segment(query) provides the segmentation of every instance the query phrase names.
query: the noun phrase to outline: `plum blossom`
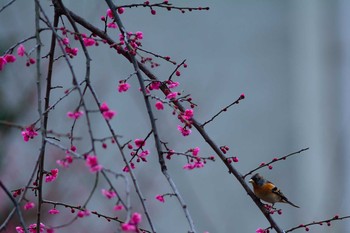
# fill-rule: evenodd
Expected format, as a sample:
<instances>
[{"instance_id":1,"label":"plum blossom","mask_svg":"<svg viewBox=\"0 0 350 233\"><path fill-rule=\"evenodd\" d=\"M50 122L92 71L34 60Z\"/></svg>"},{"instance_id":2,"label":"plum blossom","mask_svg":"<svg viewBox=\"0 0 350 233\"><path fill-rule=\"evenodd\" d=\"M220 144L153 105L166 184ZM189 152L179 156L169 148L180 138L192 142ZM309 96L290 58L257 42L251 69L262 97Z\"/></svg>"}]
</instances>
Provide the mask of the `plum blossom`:
<instances>
[{"instance_id":1,"label":"plum blossom","mask_svg":"<svg viewBox=\"0 0 350 233\"><path fill-rule=\"evenodd\" d=\"M17 233L25 233L25 232L23 228L23 227L18 226L14 229L16 229Z\"/></svg>"},{"instance_id":2,"label":"plum blossom","mask_svg":"<svg viewBox=\"0 0 350 233\"><path fill-rule=\"evenodd\" d=\"M96 41L92 38L83 38L83 42L86 47L95 45Z\"/></svg>"},{"instance_id":3,"label":"plum blossom","mask_svg":"<svg viewBox=\"0 0 350 233\"><path fill-rule=\"evenodd\" d=\"M97 172L102 170L103 167L102 166L98 164L98 160L96 155L87 155L86 160L86 167L87 165L90 169L90 172L93 173Z\"/></svg>"},{"instance_id":4,"label":"plum blossom","mask_svg":"<svg viewBox=\"0 0 350 233\"><path fill-rule=\"evenodd\" d=\"M110 28L117 28L117 26L115 22L111 22L107 24L107 27Z\"/></svg>"},{"instance_id":5,"label":"plum blossom","mask_svg":"<svg viewBox=\"0 0 350 233\"><path fill-rule=\"evenodd\" d=\"M199 153L200 149L201 148L197 147L192 150L192 154L193 156L197 156Z\"/></svg>"},{"instance_id":6,"label":"plum blossom","mask_svg":"<svg viewBox=\"0 0 350 233\"><path fill-rule=\"evenodd\" d=\"M29 232L32 233L36 233L37 231L36 227L37 229L37 224L30 224L29 228ZM40 223L40 232L44 232L45 226L43 223Z\"/></svg>"},{"instance_id":7,"label":"plum blossom","mask_svg":"<svg viewBox=\"0 0 350 233\"><path fill-rule=\"evenodd\" d=\"M176 98L178 94L177 92L173 92L169 93L166 97L166 99L171 99L169 100Z\"/></svg>"},{"instance_id":8,"label":"plum blossom","mask_svg":"<svg viewBox=\"0 0 350 233\"><path fill-rule=\"evenodd\" d=\"M82 218L90 215L90 211L86 209L87 210L82 210L78 212L77 216L80 218Z\"/></svg>"},{"instance_id":9,"label":"plum blossom","mask_svg":"<svg viewBox=\"0 0 350 233\"><path fill-rule=\"evenodd\" d=\"M45 182L52 182L57 178L58 174L58 170L59 171L56 167L56 169L52 169L49 173L47 173L45 178Z\"/></svg>"},{"instance_id":10,"label":"plum blossom","mask_svg":"<svg viewBox=\"0 0 350 233\"><path fill-rule=\"evenodd\" d=\"M179 82L175 82L170 80L169 82L168 80L168 88L170 88L171 89L176 87L179 86Z\"/></svg>"},{"instance_id":11,"label":"plum blossom","mask_svg":"<svg viewBox=\"0 0 350 233\"><path fill-rule=\"evenodd\" d=\"M142 139L135 139L134 142L137 147L141 147L145 146L145 141Z\"/></svg>"},{"instance_id":12,"label":"plum blossom","mask_svg":"<svg viewBox=\"0 0 350 233\"><path fill-rule=\"evenodd\" d=\"M119 14L123 14L125 10L123 7L119 7L117 10Z\"/></svg>"},{"instance_id":13,"label":"plum blossom","mask_svg":"<svg viewBox=\"0 0 350 233\"><path fill-rule=\"evenodd\" d=\"M186 120L190 120L193 116L194 114L193 109L186 109L184 113L183 112L184 117Z\"/></svg>"},{"instance_id":14,"label":"plum blossom","mask_svg":"<svg viewBox=\"0 0 350 233\"><path fill-rule=\"evenodd\" d=\"M81 117L84 113L83 111L76 111L74 112L69 112L67 113L67 117L73 119L77 119Z\"/></svg>"},{"instance_id":15,"label":"plum blossom","mask_svg":"<svg viewBox=\"0 0 350 233\"><path fill-rule=\"evenodd\" d=\"M27 141L28 143L29 139L33 139L34 137L38 135L38 134L35 130L33 126L30 126L28 127L23 131L21 133L23 137L23 139L26 143Z\"/></svg>"},{"instance_id":16,"label":"plum blossom","mask_svg":"<svg viewBox=\"0 0 350 233\"><path fill-rule=\"evenodd\" d=\"M48 212L49 214L54 215L58 214L61 212L55 208L52 209L51 208Z\"/></svg>"},{"instance_id":17,"label":"plum blossom","mask_svg":"<svg viewBox=\"0 0 350 233\"><path fill-rule=\"evenodd\" d=\"M100 107L100 111L101 111L103 116L106 120L110 120L115 116L116 112L109 109L108 105L106 104L108 103L103 102L105 103L102 103Z\"/></svg>"},{"instance_id":18,"label":"plum blossom","mask_svg":"<svg viewBox=\"0 0 350 233\"><path fill-rule=\"evenodd\" d=\"M200 168L204 167L204 163L200 161L198 161L194 163L189 163L185 165L184 165L183 169L188 170L192 170L196 168Z\"/></svg>"},{"instance_id":19,"label":"plum blossom","mask_svg":"<svg viewBox=\"0 0 350 233\"><path fill-rule=\"evenodd\" d=\"M161 101L157 101L155 105L156 109L159 110L163 110L164 108L164 106L162 102Z\"/></svg>"},{"instance_id":20,"label":"plum blossom","mask_svg":"<svg viewBox=\"0 0 350 233\"><path fill-rule=\"evenodd\" d=\"M161 86L161 82L159 81L155 81L153 82L149 85L149 89L152 90L159 90L160 86Z\"/></svg>"},{"instance_id":21,"label":"plum blossom","mask_svg":"<svg viewBox=\"0 0 350 233\"><path fill-rule=\"evenodd\" d=\"M20 47L17 48L17 52L18 56L19 56L23 57L25 54L25 50L26 52L24 45L22 44L18 46Z\"/></svg>"},{"instance_id":22,"label":"plum blossom","mask_svg":"<svg viewBox=\"0 0 350 233\"><path fill-rule=\"evenodd\" d=\"M24 210L28 210L34 208L35 206L36 205L32 202L27 202L24 206Z\"/></svg>"},{"instance_id":23,"label":"plum blossom","mask_svg":"<svg viewBox=\"0 0 350 233\"><path fill-rule=\"evenodd\" d=\"M178 125L178 127L177 127L179 131L180 131L183 136L187 136L191 134L192 131L190 129L186 129L186 127L181 127L183 126Z\"/></svg>"},{"instance_id":24,"label":"plum blossom","mask_svg":"<svg viewBox=\"0 0 350 233\"><path fill-rule=\"evenodd\" d=\"M157 195L155 198L159 201L163 203L165 202L164 196L162 195Z\"/></svg>"},{"instance_id":25,"label":"plum blossom","mask_svg":"<svg viewBox=\"0 0 350 233\"><path fill-rule=\"evenodd\" d=\"M131 87L129 83L124 82L120 82L118 86L118 91L121 92L125 92Z\"/></svg>"},{"instance_id":26,"label":"plum blossom","mask_svg":"<svg viewBox=\"0 0 350 233\"><path fill-rule=\"evenodd\" d=\"M66 157L64 159L58 160L56 162L59 166L67 168L68 166L69 168L69 163L70 165L73 161L73 157L70 155L66 155Z\"/></svg>"},{"instance_id":27,"label":"plum blossom","mask_svg":"<svg viewBox=\"0 0 350 233\"><path fill-rule=\"evenodd\" d=\"M116 193L112 190L110 190L102 189L101 191L104 196L109 199L114 198L112 197L116 197Z\"/></svg>"},{"instance_id":28,"label":"plum blossom","mask_svg":"<svg viewBox=\"0 0 350 233\"><path fill-rule=\"evenodd\" d=\"M10 54L6 54L4 57L7 63L12 63L16 61L16 57L14 55Z\"/></svg>"},{"instance_id":29,"label":"plum blossom","mask_svg":"<svg viewBox=\"0 0 350 233\"><path fill-rule=\"evenodd\" d=\"M132 214L131 218L127 223L123 223L121 226L121 229L126 232L139 232L138 228L138 224L142 221L142 217L140 213L135 212L135 213Z\"/></svg>"},{"instance_id":30,"label":"plum blossom","mask_svg":"<svg viewBox=\"0 0 350 233\"><path fill-rule=\"evenodd\" d=\"M143 39L143 33L141 31L137 31L135 34L137 39Z\"/></svg>"},{"instance_id":31,"label":"plum blossom","mask_svg":"<svg viewBox=\"0 0 350 233\"><path fill-rule=\"evenodd\" d=\"M114 18L113 13L111 9L107 9L106 13L109 18L113 19Z\"/></svg>"},{"instance_id":32,"label":"plum blossom","mask_svg":"<svg viewBox=\"0 0 350 233\"><path fill-rule=\"evenodd\" d=\"M124 209L124 206L119 204L120 205L116 205L112 208L116 211L120 211Z\"/></svg>"}]
</instances>

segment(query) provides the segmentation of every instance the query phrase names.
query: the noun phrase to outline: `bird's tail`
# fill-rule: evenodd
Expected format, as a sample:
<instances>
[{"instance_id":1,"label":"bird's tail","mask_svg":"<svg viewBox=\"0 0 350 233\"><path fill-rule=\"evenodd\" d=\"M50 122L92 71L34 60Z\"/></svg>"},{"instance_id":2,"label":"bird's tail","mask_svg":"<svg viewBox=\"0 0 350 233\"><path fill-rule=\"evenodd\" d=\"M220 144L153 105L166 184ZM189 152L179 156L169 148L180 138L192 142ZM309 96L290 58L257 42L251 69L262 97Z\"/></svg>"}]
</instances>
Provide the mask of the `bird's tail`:
<instances>
[{"instance_id":1,"label":"bird's tail","mask_svg":"<svg viewBox=\"0 0 350 233\"><path fill-rule=\"evenodd\" d=\"M297 208L301 208L300 207L294 204L288 200L286 199L284 199L283 202L287 203Z\"/></svg>"}]
</instances>

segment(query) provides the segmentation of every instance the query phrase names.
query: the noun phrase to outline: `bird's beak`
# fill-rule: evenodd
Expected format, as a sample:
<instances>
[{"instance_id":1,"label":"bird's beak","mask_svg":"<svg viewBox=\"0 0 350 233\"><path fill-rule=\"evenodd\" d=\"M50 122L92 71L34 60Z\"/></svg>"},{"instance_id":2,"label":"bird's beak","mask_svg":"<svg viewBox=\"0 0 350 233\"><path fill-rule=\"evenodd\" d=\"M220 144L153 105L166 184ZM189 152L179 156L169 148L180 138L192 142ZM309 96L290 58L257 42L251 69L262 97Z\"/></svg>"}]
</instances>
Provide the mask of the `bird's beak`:
<instances>
[{"instance_id":1,"label":"bird's beak","mask_svg":"<svg viewBox=\"0 0 350 233\"><path fill-rule=\"evenodd\" d=\"M251 179L250 178L249 183L253 183L252 184L255 182Z\"/></svg>"}]
</instances>

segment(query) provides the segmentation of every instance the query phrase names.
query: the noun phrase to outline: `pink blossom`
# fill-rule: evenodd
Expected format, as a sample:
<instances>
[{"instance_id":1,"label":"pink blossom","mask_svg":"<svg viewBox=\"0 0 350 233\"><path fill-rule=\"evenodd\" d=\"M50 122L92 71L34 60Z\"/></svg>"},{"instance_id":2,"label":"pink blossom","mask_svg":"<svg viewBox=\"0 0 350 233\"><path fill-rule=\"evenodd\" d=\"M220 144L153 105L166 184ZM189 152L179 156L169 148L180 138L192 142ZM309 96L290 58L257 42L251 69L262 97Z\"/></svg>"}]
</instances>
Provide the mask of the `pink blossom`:
<instances>
[{"instance_id":1,"label":"pink blossom","mask_svg":"<svg viewBox=\"0 0 350 233\"><path fill-rule=\"evenodd\" d=\"M69 38L66 37L62 39L62 43L65 45L68 45L69 43Z\"/></svg>"},{"instance_id":2,"label":"pink blossom","mask_svg":"<svg viewBox=\"0 0 350 233\"><path fill-rule=\"evenodd\" d=\"M86 159L86 167L87 165L90 169L90 172L94 173L102 170L103 167L102 166L98 164L98 160L96 155L88 155Z\"/></svg>"},{"instance_id":3,"label":"pink blossom","mask_svg":"<svg viewBox=\"0 0 350 233\"><path fill-rule=\"evenodd\" d=\"M110 190L102 189L101 191L104 196L109 199L114 198L112 197L116 197L116 193L112 190Z\"/></svg>"},{"instance_id":4,"label":"pink blossom","mask_svg":"<svg viewBox=\"0 0 350 233\"><path fill-rule=\"evenodd\" d=\"M135 139L134 142L137 147L141 147L145 146L145 141L142 139Z\"/></svg>"},{"instance_id":5,"label":"pink blossom","mask_svg":"<svg viewBox=\"0 0 350 233\"><path fill-rule=\"evenodd\" d=\"M114 111L108 110L110 111L103 112L103 116L106 120L110 120L114 117L116 113Z\"/></svg>"},{"instance_id":6,"label":"pink blossom","mask_svg":"<svg viewBox=\"0 0 350 233\"><path fill-rule=\"evenodd\" d=\"M69 112L68 111L67 116L72 119L77 119L81 117L84 113L83 111L77 111L75 112Z\"/></svg>"},{"instance_id":7,"label":"pink blossom","mask_svg":"<svg viewBox=\"0 0 350 233\"><path fill-rule=\"evenodd\" d=\"M142 151L139 155L139 157L144 158L148 156L150 152L148 151L150 150L146 150Z\"/></svg>"},{"instance_id":8,"label":"pink blossom","mask_svg":"<svg viewBox=\"0 0 350 233\"><path fill-rule=\"evenodd\" d=\"M180 76L181 74L181 72L177 70L176 73L175 71L176 76Z\"/></svg>"},{"instance_id":9,"label":"pink blossom","mask_svg":"<svg viewBox=\"0 0 350 233\"><path fill-rule=\"evenodd\" d=\"M114 18L113 13L111 9L107 9L106 13L109 18L113 19Z\"/></svg>"},{"instance_id":10,"label":"pink blossom","mask_svg":"<svg viewBox=\"0 0 350 233\"><path fill-rule=\"evenodd\" d=\"M16 57L14 55L10 54L6 54L4 57L5 59L8 63L12 63L16 61Z\"/></svg>"},{"instance_id":11,"label":"pink blossom","mask_svg":"<svg viewBox=\"0 0 350 233\"><path fill-rule=\"evenodd\" d=\"M183 169L188 170L192 170L196 168L200 168L204 167L204 163L200 161L198 161L196 162L191 164L191 163L184 165Z\"/></svg>"},{"instance_id":12,"label":"pink blossom","mask_svg":"<svg viewBox=\"0 0 350 233\"><path fill-rule=\"evenodd\" d=\"M111 22L107 24L107 27L110 28L117 28L117 26L115 22Z\"/></svg>"},{"instance_id":13,"label":"pink blossom","mask_svg":"<svg viewBox=\"0 0 350 233\"><path fill-rule=\"evenodd\" d=\"M125 10L123 7L118 8L117 10L119 14L123 14Z\"/></svg>"},{"instance_id":14,"label":"pink blossom","mask_svg":"<svg viewBox=\"0 0 350 233\"><path fill-rule=\"evenodd\" d=\"M186 129L186 128L179 125L177 126L179 127L177 127L180 132L181 132L183 136L187 136L191 134L192 131L190 129Z\"/></svg>"},{"instance_id":15,"label":"pink blossom","mask_svg":"<svg viewBox=\"0 0 350 233\"><path fill-rule=\"evenodd\" d=\"M195 168L200 168L204 167L204 163L200 161L194 163Z\"/></svg>"},{"instance_id":16,"label":"pink blossom","mask_svg":"<svg viewBox=\"0 0 350 233\"><path fill-rule=\"evenodd\" d=\"M5 58L1 56L0 57L0 71L3 70L7 62Z\"/></svg>"},{"instance_id":17,"label":"pink blossom","mask_svg":"<svg viewBox=\"0 0 350 233\"><path fill-rule=\"evenodd\" d=\"M32 233L36 233L37 232L36 227L37 229L37 224L31 224L29 227L29 232ZM45 227L46 226L42 223L40 223L40 232L43 232Z\"/></svg>"},{"instance_id":18,"label":"pink blossom","mask_svg":"<svg viewBox=\"0 0 350 233\"><path fill-rule=\"evenodd\" d=\"M178 93L176 92L173 92L169 93L166 97L166 99L173 99L177 97Z\"/></svg>"},{"instance_id":19,"label":"pink blossom","mask_svg":"<svg viewBox=\"0 0 350 233\"><path fill-rule=\"evenodd\" d=\"M100 107L100 111L102 112L103 117L107 120L111 120L114 116L116 114L115 111L109 110L109 109L108 105L104 102L105 103L102 103Z\"/></svg>"},{"instance_id":20,"label":"pink blossom","mask_svg":"<svg viewBox=\"0 0 350 233\"><path fill-rule=\"evenodd\" d=\"M163 110L164 108L164 106L162 102L161 101L157 101L155 105L156 109L159 110Z\"/></svg>"},{"instance_id":21,"label":"pink blossom","mask_svg":"<svg viewBox=\"0 0 350 233\"><path fill-rule=\"evenodd\" d=\"M58 170L59 171L56 167L56 169L52 169L47 175L46 173L45 182L52 182L57 178L58 174Z\"/></svg>"},{"instance_id":22,"label":"pink blossom","mask_svg":"<svg viewBox=\"0 0 350 233\"><path fill-rule=\"evenodd\" d=\"M73 161L73 157L70 155L66 155L66 157L65 158L61 160L57 160L56 162L59 166L67 168L68 166L69 168L69 163L70 165Z\"/></svg>"},{"instance_id":23,"label":"pink blossom","mask_svg":"<svg viewBox=\"0 0 350 233\"><path fill-rule=\"evenodd\" d=\"M48 233L54 233L54 229L52 228L47 228L46 231Z\"/></svg>"},{"instance_id":24,"label":"pink blossom","mask_svg":"<svg viewBox=\"0 0 350 233\"><path fill-rule=\"evenodd\" d=\"M60 213L60 211L55 208L51 209L47 212L50 214L55 215Z\"/></svg>"},{"instance_id":25,"label":"pink blossom","mask_svg":"<svg viewBox=\"0 0 350 233\"><path fill-rule=\"evenodd\" d=\"M239 162L239 161L238 157L234 157L233 156L232 161L236 163Z\"/></svg>"},{"instance_id":26,"label":"pink blossom","mask_svg":"<svg viewBox=\"0 0 350 233\"><path fill-rule=\"evenodd\" d=\"M27 202L24 206L24 210L28 210L34 208L35 206L36 205L32 202Z\"/></svg>"},{"instance_id":27,"label":"pink blossom","mask_svg":"<svg viewBox=\"0 0 350 233\"><path fill-rule=\"evenodd\" d=\"M152 8L151 13L152 15L156 15L156 11L153 9Z\"/></svg>"},{"instance_id":28,"label":"pink blossom","mask_svg":"<svg viewBox=\"0 0 350 233\"><path fill-rule=\"evenodd\" d=\"M186 109L184 113L184 117L186 120L190 120L193 116L194 115L193 110L194 109Z\"/></svg>"},{"instance_id":29,"label":"pink blossom","mask_svg":"<svg viewBox=\"0 0 350 233\"><path fill-rule=\"evenodd\" d=\"M157 195L156 198L157 200L164 203L165 201L164 196L162 195Z\"/></svg>"},{"instance_id":30,"label":"pink blossom","mask_svg":"<svg viewBox=\"0 0 350 233\"><path fill-rule=\"evenodd\" d=\"M84 45L88 47L88 46L92 46L95 45L96 42L95 41L93 38L83 38Z\"/></svg>"},{"instance_id":31,"label":"pink blossom","mask_svg":"<svg viewBox=\"0 0 350 233\"><path fill-rule=\"evenodd\" d=\"M256 233L265 233L265 230L261 228L258 228L256 231Z\"/></svg>"},{"instance_id":32,"label":"pink blossom","mask_svg":"<svg viewBox=\"0 0 350 233\"><path fill-rule=\"evenodd\" d=\"M90 215L90 211L88 210L82 210L78 212L77 216L80 218L82 218Z\"/></svg>"},{"instance_id":33,"label":"pink blossom","mask_svg":"<svg viewBox=\"0 0 350 233\"><path fill-rule=\"evenodd\" d=\"M25 50L26 52L24 45L22 44L18 46L20 47L17 48L17 52L18 56L22 56L21 57L25 55Z\"/></svg>"},{"instance_id":34,"label":"pink blossom","mask_svg":"<svg viewBox=\"0 0 350 233\"><path fill-rule=\"evenodd\" d=\"M179 86L179 82L169 81L168 84L168 88L170 88L171 89L176 87Z\"/></svg>"},{"instance_id":35,"label":"pink blossom","mask_svg":"<svg viewBox=\"0 0 350 233\"><path fill-rule=\"evenodd\" d=\"M140 213L135 212L135 213L132 214L130 222L131 222L136 225L140 223L142 221L142 217Z\"/></svg>"},{"instance_id":36,"label":"pink blossom","mask_svg":"<svg viewBox=\"0 0 350 233\"><path fill-rule=\"evenodd\" d=\"M106 102L103 102L100 107L100 111L102 112L110 110L109 109L109 107Z\"/></svg>"},{"instance_id":37,"label":"pink blossom","mask_svg":"<svg viewBox=\"0 0 350 233\"><path fill-rule=\"evenodd\" d=\"M200 149L201 148L197 147L192 150L192 154L193 156L197 156L200 150Z\"/></svg>"},{"instance_id":38,"label":"pink blossom","mask_svg":"<svg viewBox=\"0 0 350 233\"><path fill-rule=\"evenodd\" d=\"M124 172L129 172L129 168L130 167L131 169L135 169L135 167L134 163L131 162L130 165L129 163L129 167L128 166L125 166L123 169Z\"/></svg>"},{"instance_id":39,"label":"pink blossom","mask_svg":"<svg viewBox=\"0 0 350 233\"><path fill-rule=\"evenodd\" d=\"M184 164L183 169L188 170L193 170L194 169L194 165L189 163L185 165Z\"/></svg>"},{"instance_id":40,"label":"pink blossom","mask_svg":"<svg viewBox=\"0 0 350 233\"><path fill-rule=\"evenodd\" d=\"M130 84L129 84L125 82L120 82L122 83L119 83L118 87L118 91L121 92L125 92L130 88Z\"/></svg>"},{"instance_id":41,"label":"pink blossom","mask_svg":"<svg viewBox=\"0 0 350 233\"><path fill-rule=\"evenodd\" d=\"M160 88L161 84L161 82L157 81L155 81L151 83L149 87L150 90L158 90Z\"/></svg>"},{"instance_id":42,"label":"pink blossom","mask_svg":"<svg viewBox=\"0 0 350 233\"><path fill-rule=\"evenodd\" d=\"M124 209L124 206L122 205L116 205L112 208L116 211L120 211Z\"/></svg>"},{"instance_id":43,"label":"pink blossom","mask_svg":"<svg viewBox=\"0 0 350 233\"><path fill-rule=\"evenodd\" d=\"M25 233L24 229L22 227L18 226L14 229L16 229L17 233Z\"/></svg>"},{"instance_id":44,"label":"pink blossom","mask_svg":"<svg viewBox=\"0 0 350 233\"><path fill-rule=\"evenodd\" d=\"M33 58L29 58L29 63L31 64L35 64L36 62L37 61Z\"/></svg>"},{"instance_id":45,"label":"pink blossom","mask_svg":"<svg viewBox=\"0 0 350 233\"><path fill-rule=\"evenodd\" d=\"M79 49L77 48L75 48L65 47L65 51L68 55L72 56L76 56L78 53Z\"/></svg>"},{"instance_id":46,"label":"pink blossom","mask_svg":"<svg viewBox=\"0 0 350 233\"><path fill-rule=\"evenodd\" d=\"M121 225L121 229L126 232L136 232L136 226L133 225L128 223L124 223Z\"/></svg>"},{"instance_id":47,"label":"pink blossom","mask_svg":"<svg viewBox=\"0 0 350 233\"><path fill-rule=\"evenodd\" d=\"M143 39L143 33L141 31L137 31L135 34L137 39Z\"/></svg>"},{"instance_id":48,"label":"pink blossom","mask_svg":"<svg viewBox=\"0 0 350 233\"><path fill-rule=\"evenodd\" d=\"M33 139L34 137L38 135L35 130L33 126L30 126L28 127L23 131L21 133L23 137L23 139L26 143L27 141L28 143L29 139Z\"/></svg>"}]
</instances>

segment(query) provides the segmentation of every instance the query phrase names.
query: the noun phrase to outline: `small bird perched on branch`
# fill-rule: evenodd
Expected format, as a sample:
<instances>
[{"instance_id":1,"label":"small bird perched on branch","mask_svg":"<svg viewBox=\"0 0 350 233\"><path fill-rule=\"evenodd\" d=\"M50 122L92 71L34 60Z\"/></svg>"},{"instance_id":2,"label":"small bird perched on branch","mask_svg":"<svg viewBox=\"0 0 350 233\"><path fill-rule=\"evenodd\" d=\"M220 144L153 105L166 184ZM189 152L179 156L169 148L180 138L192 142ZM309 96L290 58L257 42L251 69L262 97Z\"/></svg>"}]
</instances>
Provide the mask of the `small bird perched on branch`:
<instances>
[{"instance_id":1,"label":"small bird perched on branch","mask_svg":"<svg viewBox=\"0 0 350 233\"><path fill-rule=\"evenodd\" d=\"M262 176L258 173L254 174L249 181L249 183L252 183L255 195L259 198L264 201L272 204L272 207L276 202L287 203L297 208L301 208L289 201L279 189L271 182L267 180Z\"/></svg>"}]
</instances>

